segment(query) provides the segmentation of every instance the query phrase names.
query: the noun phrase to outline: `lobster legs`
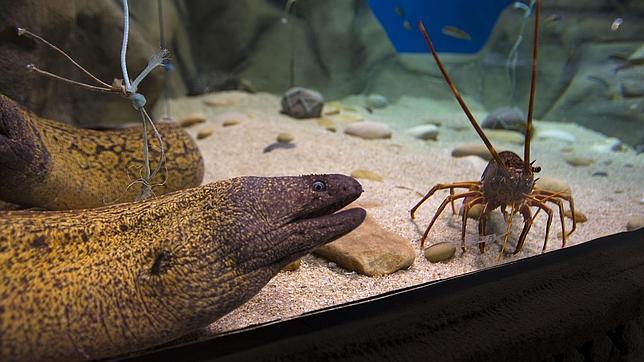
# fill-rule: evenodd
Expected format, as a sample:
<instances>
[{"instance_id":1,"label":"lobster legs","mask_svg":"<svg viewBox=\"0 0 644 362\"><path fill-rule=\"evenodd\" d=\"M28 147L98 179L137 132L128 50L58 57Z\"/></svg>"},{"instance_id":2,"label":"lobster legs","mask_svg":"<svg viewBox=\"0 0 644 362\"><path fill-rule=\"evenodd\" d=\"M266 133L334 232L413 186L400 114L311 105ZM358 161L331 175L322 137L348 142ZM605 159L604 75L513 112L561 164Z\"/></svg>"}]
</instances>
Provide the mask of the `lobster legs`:
<instances>
[{"instance_id":1,"label":"lobster legs","mask_svg":"<svg viewBox=\"0 0 644 362\"><path fill-rule=\"evenodd\" d=\"M464 199L462 212L461 243L462 251L466 252L465 241L465 236L467 224L467 216L471 208L477 205L484 205L478 220L479 237L483 237L485 234L487 221L491 212L495 209L500 207L507 225L504 235L501 253L505 250L508 240L512 222L512 217L516 212L522 215L524 224L513 254L519 253L539 211L543 210L547 215L545 235L542 252L546 251L549 233L553 217L553 210L545 202L552 202L558 209L562 232L562 247L566 246L566 239L576 228L576 220L572 217L572 229L566 234L564 216L564 201L568 202L572 213L574 216L574 202L570 194L559 193L536 188L529 194L525 194L522 202L510 206L511 210L509 215L506 211L506 205L495 205L488 202L481 190L483 184L479 181L459 182L435 185L409 212L413 220L416 212L423 203L439 190L449 189L450 195L444 198L424 232L420 240L422 248L432 227L449 203L452 209L452 213L457 214L454 205L454 201ZM485 242L479 242L479 251L484 252ZM461 193L455 193L454 189L463 188L468 190ZM537 213L532 214L531 207L537 208Z\"/></svg>"}]
</instances>

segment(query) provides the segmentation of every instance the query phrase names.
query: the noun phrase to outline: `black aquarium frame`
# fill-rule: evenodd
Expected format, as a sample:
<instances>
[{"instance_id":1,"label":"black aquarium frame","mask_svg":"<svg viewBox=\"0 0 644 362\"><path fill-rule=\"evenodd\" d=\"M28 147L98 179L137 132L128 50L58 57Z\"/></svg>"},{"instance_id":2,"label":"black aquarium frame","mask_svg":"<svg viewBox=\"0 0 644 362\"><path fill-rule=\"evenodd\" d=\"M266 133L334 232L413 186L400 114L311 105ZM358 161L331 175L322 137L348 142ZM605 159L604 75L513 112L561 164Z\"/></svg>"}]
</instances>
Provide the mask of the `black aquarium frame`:
<instances>
[{"instance_id":1,"label":"black aquarium frame","mask_svg":"<svg viewBox=\"0 0 644 362\"><path fill-rule=\"evenodd\" d=\"M619 335L630 322L640 326L644 315L644 229L602 237L576 246L527 258L488 269L391 292L374 297L304 314L290 319L246 328L197 342L160 349L129 359L133 361L207 361L224 360L247 361L274 360L489 360L500 361L561 360L573 350L582 354L592 347L592 341L607 335L614 341L612 354L642 353L632 347L620 345Z\"/></svg>"}]
</instances>

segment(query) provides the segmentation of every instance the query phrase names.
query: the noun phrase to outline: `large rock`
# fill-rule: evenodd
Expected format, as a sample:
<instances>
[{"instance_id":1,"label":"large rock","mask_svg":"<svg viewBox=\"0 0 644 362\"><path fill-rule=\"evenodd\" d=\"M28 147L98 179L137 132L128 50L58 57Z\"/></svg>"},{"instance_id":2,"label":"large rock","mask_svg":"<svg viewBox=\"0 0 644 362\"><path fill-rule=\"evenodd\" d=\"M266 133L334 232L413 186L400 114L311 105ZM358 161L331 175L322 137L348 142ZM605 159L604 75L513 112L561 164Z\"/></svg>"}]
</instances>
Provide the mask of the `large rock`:
<instances>
[{"instance_id":1,"label":"large rock","mask_svg":"<svg viewBox=\"0 0 644 362\"><path fill-rule=\"evenodd\" d=\"M405 269L413 264L415 257L414 249L409 241L388 231L381 226L368 214L366 219L357 229L335 241L318 248L314 253L334 262L347 269L369 276L380 276L393 273L398 270Z\"/></svg>"}]
</instances>

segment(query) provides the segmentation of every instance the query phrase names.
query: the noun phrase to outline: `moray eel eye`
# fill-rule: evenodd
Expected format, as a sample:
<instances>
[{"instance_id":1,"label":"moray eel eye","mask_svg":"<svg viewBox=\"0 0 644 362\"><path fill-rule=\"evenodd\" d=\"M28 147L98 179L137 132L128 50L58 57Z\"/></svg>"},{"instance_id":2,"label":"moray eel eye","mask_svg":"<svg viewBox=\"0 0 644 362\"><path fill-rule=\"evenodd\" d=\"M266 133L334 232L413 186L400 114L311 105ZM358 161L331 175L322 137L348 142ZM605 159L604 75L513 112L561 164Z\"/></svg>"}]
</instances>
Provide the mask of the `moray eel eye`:
<instances>
[{"instance_id":1,"label":"moray eel eye","mask_svg":"<svg viewBox=\"0 0 644 362\"><path fill-rule=\"evenodd\" d=\"M312 185L313 190L317 192L322 192L326 190L326 185L323 181L317 180L318 181L314 181Z\"/></svg>"}]
</instances>

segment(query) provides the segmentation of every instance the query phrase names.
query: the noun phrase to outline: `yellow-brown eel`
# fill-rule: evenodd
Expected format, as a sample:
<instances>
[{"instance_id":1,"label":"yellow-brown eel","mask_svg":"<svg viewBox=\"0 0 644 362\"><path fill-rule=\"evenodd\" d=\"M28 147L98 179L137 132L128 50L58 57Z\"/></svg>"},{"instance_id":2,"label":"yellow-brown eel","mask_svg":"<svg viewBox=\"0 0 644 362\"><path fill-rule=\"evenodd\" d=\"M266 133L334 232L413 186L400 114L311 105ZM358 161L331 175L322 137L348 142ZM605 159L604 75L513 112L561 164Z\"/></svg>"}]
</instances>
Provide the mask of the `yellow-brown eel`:
<instances>
[{"instance_id":1,"label":"yellow-brown eel","mask_svg":"<svg viewBox=\"0 0 644 362\"><path fill-rule=\"evenodd\" d=\"M353 178L341 175L311 175L284 177L241 177L209 184L138 202L113 205L95 209L64 211L16 211L0 213L0 361L80 360L103 358L143 349L172 340L193 330L203 327L237 307L255 295L281 268L317 247L351 231L364 220L364 209L356 208L334 213L357 198L363 192L360 184Z\"/></svg>"},{"instance_id":2,"label":"yellow-brown eel","mask_svg":"<svg viewBox=\"0 0 644 362\"><path fill-rule=\"evenodd\" d=\"M131 182L141 177L143 165L143 141L142 128L131 128L109 131L100 131L76 128L62 123L42 118L28 111L9 98L0 94L0 200L22 205L53 210L76 209L98 207L119 202L134 201L140 190L140 185L136 184L128 188ZM166 160L164 169L152 180L152 184L163 184L152 187L156 195L200 185L204 174L203 160L196 145L189 135L177 125L159 123L158 128L165 144ZM153 149L151 153L151 165L154 170L160 153ZM150 140L154 139L150 131Z\"/></svg>"}]
</instances>

